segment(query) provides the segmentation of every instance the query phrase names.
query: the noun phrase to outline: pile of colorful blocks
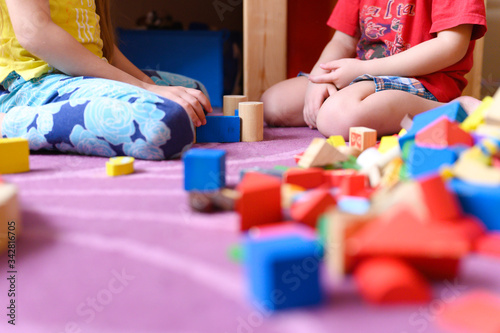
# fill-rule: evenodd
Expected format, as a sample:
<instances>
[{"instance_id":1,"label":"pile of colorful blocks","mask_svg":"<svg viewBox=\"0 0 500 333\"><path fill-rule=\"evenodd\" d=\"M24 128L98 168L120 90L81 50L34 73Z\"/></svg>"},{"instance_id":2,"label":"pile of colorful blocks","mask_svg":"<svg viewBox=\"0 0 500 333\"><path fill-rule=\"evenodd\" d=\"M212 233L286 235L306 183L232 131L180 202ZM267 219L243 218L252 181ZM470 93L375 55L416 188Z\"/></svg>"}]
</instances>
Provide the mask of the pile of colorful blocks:
<instances>
[{"instance_id":1,"label":"pile of colorful blocks","mask_svg":"<svg viewBox=\"0 0 500 333\"><path fill-rule=\"evenodd\" d=\"M407 116L402 123L403 129L398 135L383 137L378 142L376 131L363 127L351 128L349 146L339 137L313 140L304 153L295 156L298 167L290 168L278 166L272 169L255 168L241 171L241 182L233 189L227 188L225 181L225 152L221 150L192 149L184 155L185 171L185 189L190 192L190 205L199 211L235 210L240 215L242 238L241 250L251 297L270 310L275 310L320 304L324 298L320 271L325 265L331 278L353 277L363 298L375 304L427 302L433 298L430 281L452 279L458 275L461 260L473 252L500 258L500 218L497 212L500 205L500 90L493 98L487 98L473 114L467 115L459 103L451 103L411 118ZM497 301L495 310L500 311Z\"/></svg>"}]
</instances>

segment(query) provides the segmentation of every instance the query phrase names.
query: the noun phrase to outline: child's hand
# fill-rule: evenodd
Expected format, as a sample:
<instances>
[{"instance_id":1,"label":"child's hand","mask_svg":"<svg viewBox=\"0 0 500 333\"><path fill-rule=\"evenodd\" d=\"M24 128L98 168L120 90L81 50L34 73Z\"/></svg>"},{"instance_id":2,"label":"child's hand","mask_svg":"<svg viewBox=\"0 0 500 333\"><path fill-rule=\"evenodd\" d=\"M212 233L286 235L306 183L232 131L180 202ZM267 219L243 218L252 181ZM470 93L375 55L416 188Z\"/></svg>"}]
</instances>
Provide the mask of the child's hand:
<instances>
[{"instance_id":1,"label":"child's hand","mask_svg":"<svg viewBox=\"0 0 500 333\"><path fill-rule=\"evenodd\" d=\"M337 91L337 90L333 84L319 84L309 83L306 93L304 108L303 112L304 120L310 128L316 128L316 120L319 110L326 99Z\"/></svg>"},{"instance_id":2,"label":"child's hand","mask_svg":"<svg viewBox=\"0 0 500 333\"><path fill-rule=\"evenodd\" d=\"M323 70L330 71L329 73L318 75L310 75L309 80L314 83L333 83L339 90L347 86L357 77L367 73L365 69L366 63L367 62L356 59L348 58L332 61L325 64L321 64L320 66Z\"/></svg>"},{"instance_id":3,"label":"child's hand","mask_svg":"<svg viewBox=\"0 0 500 333\"><path fill-rule=\"evenodd\" d=\"M151 85L146 89L148 90L177 103L184 108L192 120L195 126L198 127L206 124L205 114L204 113L203 108L209 113L213 111L212 107L208 99L200 90L176 86L167 86Z\"/></svg>"}]
</instances>

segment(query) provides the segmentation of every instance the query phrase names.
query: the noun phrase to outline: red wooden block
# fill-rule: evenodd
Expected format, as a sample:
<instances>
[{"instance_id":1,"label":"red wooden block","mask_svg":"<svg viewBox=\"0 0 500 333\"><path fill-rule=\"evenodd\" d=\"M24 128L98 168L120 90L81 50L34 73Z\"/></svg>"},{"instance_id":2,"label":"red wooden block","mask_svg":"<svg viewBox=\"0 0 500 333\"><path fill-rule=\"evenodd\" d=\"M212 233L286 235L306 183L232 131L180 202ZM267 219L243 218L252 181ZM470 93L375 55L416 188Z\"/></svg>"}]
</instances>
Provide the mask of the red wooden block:
<instances>
[{"instance_id":1,"label":"red wooden block","mask_svg":"<svg viewBox=\"0 0 500 333\"><path fill-rule=\"evenodd\" d=\"M453 220L444 220L446 221L438 220L429 220L429 223L438 223L442 224L446 227L451 229L461 236L468 240L472 246L485 234L486 230L485 226L479 219L474 216L466 216Z\"/></svg>"},{"instance_id":2,"label":"red wooden block","mask_svg":"<svg viewBox=\"0 0 500 333\"><path fill-rule=\"evenodd\" d=\"M340 190L341 188L340 194L347 196L355 196L359 193L363 192L367 187L369 181L367 175L361 174L354 174L343 178L341 183Z\"/></svg>"},{"instance_id":3,"label":"red wooden block","mask_svg":"<svg viewBox=\"0 0 500 333\"><path fill-rule=\"evenodd\" d=\"M241 218L241 230L244 231L254 226L282 221L281 194L281 181L275 177L253 172L248 172L244 177L236 189L242 194L236 204L236 209L239 213Z\"/></svg>"},{"instance_id":4,"label":"red wooden block","mask_svg":"<svg viewBox=\"0 0 500 333\"><path fill-rule=\"evenodd\" d=\"M323 169L319 168L313 168L303 169L293 168L287 170L284 174L284 183L292 184L297 185L303 187L307 189L312 189L325 184L325 178L323 174Z\"/></svg>"},{"instance_id":5,"label":"red wooden block","mask_svg":"<svg viewBox=\"0 0 500 333\"><path fill-rule=\"evenodd\" d=\"M500 332L500 296L486 291L474 291L446 305L438 315L438 323L450 332L473 333L496 333Z\"/></svg>"},{"instance_id":6,"label":"red wooden block","mask_svg":"<svg viewBox=\"0 0 500 333\"><path fill-rule=\"evenodd\" d=\"M304 154L306 152L304 152L296 154L293 156L296 164L298 164L298 163Z\"/></svg>"},{"instance_id":7,"label":"red wooden block","mask_svg":"<svg viewBox=\"0 0 500 333\"><path fill-rule=\"evenodd\" d=\"M357 267L354 273L354 277L362 296L369 302L379 304L408 303L417 303L430 302L432 295L431 287L425 278L415 269L403 261L392 258L376 258L366 260Z\"/></svg>"},{"instance_id":8,"label":"red wooden block","mask_svg":"<svg viewBox=\"0 0 500 333\"><path fill-rule=\"evenodd\" d=\"M249 230L249 236L255 239L266 238L281 238L287 235L295 235L312 240L317 239L317 234L315 230L309 226L299 223L293 221L289 222L284 222L273 224L269 224L261 226L257 226L253 227Z\"/></svg>"},{"instance_id":9,"label":"red wooden block","mask_svg":"<svg viewBox=\"0 0 500 333\"><path fill-rule=\"evenodd\" d=\"M349 176L356 174L356 170L350 169L341 169L337 170L328 170L324 171L324 175L325 181L326 182L328 183L330 187L340 187L343 179Z\"/></svg>"},{"instance_id":10,"label":"red wooden block","mask_svg":"<svg viewBox=\"0 0 500 333\"><path fill-rule=\"evenodd\" d=\"M461 144L473 147L474 141L471 135L465 131L461 129L458 123L452 121L445 116L439 118L418 132L415 139L416 144L420 146L436 148L442 148L454 145Z\"/></svg>"},{"instance_id":11,"label":"red wooden block","mask_svg":"<svg viewBox=\"0 0 500 333\"><path fill-rule=\"evenodd\" d=\"M420 220L409 207L398 206L368 225L352 237L347 244L347 253L354 257L354 263L366 258L384 256L388 256L403 259L429 278L438 279L450 279L455 277L458 272L459 260L470 252L471 246L470 240L455 228L455 224L447 223L433 223Z\"/></svg>"},{"instance_id":12,"label":"red wooden block","mask_svg":"<svg viewBox=\"0 0 500 333\"><path fill-rule=\"evenodd\" d=\"M291 217L296 221L304 223L314 228L316 227L319 216L326 212L330 208L336 205L336 201L327 189L316 189L307 194L302 198L291 206L290 211Z\"/></svg>"},{"instance_id":13,"label":"red wooden block","mask_svg":"<svg viewBox=\"0 0 500 333\"><path fill-rule=\"evenodd\" d=\"M463 214L460 205L456 196L446 188L446 186L440 175L431 176L419 179L419 183L423 192L425 202L433 219L444 220L450 220L460 218Z\"/></svg>"},{"instance_id":14,"label":"red wooden block","mask_svg":"<svg viewBox=\"0 0 500 333\"><path fill-rule=\"evenodd\" d=\"M494 256L500 258L500 232L495 232L493 233L487 234L477 240L475 248L478 253L486 255Z\"/></svg>"}]
</instances>

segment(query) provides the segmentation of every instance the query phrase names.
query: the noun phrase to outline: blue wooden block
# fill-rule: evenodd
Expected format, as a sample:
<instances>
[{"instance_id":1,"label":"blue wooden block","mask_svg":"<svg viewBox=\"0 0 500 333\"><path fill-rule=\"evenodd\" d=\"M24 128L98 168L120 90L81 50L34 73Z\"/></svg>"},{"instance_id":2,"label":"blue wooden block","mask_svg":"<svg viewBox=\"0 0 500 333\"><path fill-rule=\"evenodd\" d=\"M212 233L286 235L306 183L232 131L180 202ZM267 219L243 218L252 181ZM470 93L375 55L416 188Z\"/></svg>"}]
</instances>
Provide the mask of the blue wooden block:
<instances>
[{"instance_id":1,"label":"blue wooden block","mask_svg":"<svg viewBox=\"0 0 500 333\"><path fill-rule=\"evenodd\" d=\"M369 199L361 197L349 196L342 196L338 202L338 207L341 211L357 215L362 215L366 214L370 210L371 204Z\"/></svg>"},{"instance_id":2,"label":"blue wooden block","mask_svg":"<svg viewBox=\"0 0 500 333\"><path fill-rule=\"evenodd\" d=\"M245 252L245 266L251 297L260 305L271 311L319 304L324 297L320 283L320 263L324 252L318 241L291 234L280 238L270 237L255 239L247 237L244 244Z\"/></svg>"},{"instance_id":3,"label":"blue wooden block","mask_svg":"<svg viewBox=\"0 0 500 333\"><path fill-rule=\"evenodd\" d=\"M408 171L411 177L419 177L427 174L438 173L440 168L445 165L451 165L455 163L458 158L457 150L449 148L440 149L426 148L415 145L413 145L410 151L407 162Z\"/></svg>"},{"instance_id":4,"label":"blue wooden block","mask_svg":"<svg viewBox=\"0 0 500 333\"><path fill-rule=\"evenodd\" d=\"M240 116L206 116L207 124L196 128L196 143L222 142L220 143L240 142L241 124Z\"/></svg>"},{"instance_id":5,"label":"blue wooden block","mask_svg":"<svg viewBox=\"0 0 500 333\"><path fill-rule=\"evenodd\" d=\"M411 129L403 136L398 140L402 149L406 141L415 139L416 134L425 127L442 116L448 117L451 121L455 121L461 123L467 118L467 114L460 104L459 102L452 102L428 111L417 115L413 119L413 123Z\"/></svg>"},{"instance_id":6,"label":"blue wooden block","mask_svg":"<svg viewBox=\"0 0 500 333\"><path fill-rule=\"evenodd\" d=\"M226 152L222 150L208 149L192 149L183 154L184 168L184 188L188 191L213 191L221 188L225 186L225 160Z\"/></svg>"},{"instance_id":7,"label":"blue wooden block","mask_svg":"<svg viewBox=\"0 0 500 333\"><path fill-rule=\"evenodd\" d=\"M235 114L233 115L238 116L239 116L239 109L235 109Z\"/></svg>"},{"instance_id":8,"label":"blue wooden block","mask_svg":"<svg viewBox=\"0 0 500 333\"><path fill-rule=\"evenodd\" d=\"M500 231L500 216L497 208L500 207L500 187L496 186L488 186L472 184L458 179L452 179L448 185L451 190L456 193L465 213L473 215L481 220L490 231Z\"/></svg>"}]
</instances>

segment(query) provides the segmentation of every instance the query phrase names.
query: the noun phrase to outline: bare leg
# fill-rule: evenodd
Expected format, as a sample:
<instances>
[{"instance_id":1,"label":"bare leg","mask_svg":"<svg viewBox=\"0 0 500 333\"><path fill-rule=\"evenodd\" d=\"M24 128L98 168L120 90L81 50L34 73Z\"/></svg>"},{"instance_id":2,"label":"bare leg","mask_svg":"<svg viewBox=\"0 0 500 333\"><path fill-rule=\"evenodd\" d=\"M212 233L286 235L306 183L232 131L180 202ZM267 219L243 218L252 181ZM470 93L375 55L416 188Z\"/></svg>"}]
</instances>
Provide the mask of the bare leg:
<instances>
[{"instance_id":1,"label":"bare leg","mask_svg":"<svg viewBox=\"0 0 500 333\"><path fill-rule=\"evenodd\" d=\"M263 95L261 99L264 104L264 115L266 123L271 126L306 126L303 116L304 103L305 95L309 80L305 77L297 77L276 84L267 90Z\"/></svg>"},{"instance_id":2,"label":"bare leg","mask_svg":"<svg viewBox=\"0 0 500 333\"><path fill-rule=\"evenodd\" d=\"M375 84L371 81L363 81L347 87L341 90L326 100L318 114L317 121L318 129L324 136L341 135L348 139L349 127L362 126L372 128L377 130L379 135L392 135L400 130L400 123L406 114L415 115L442 105L444 104L433 101L405 92L397 90L387 90L379 92L375 92Z\"/></svg>"}]
</instances>

